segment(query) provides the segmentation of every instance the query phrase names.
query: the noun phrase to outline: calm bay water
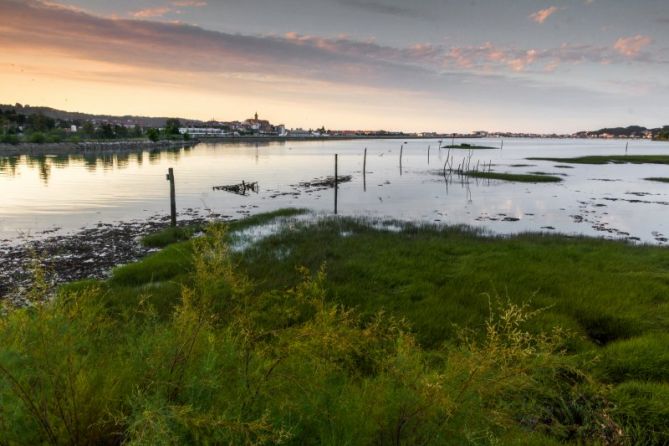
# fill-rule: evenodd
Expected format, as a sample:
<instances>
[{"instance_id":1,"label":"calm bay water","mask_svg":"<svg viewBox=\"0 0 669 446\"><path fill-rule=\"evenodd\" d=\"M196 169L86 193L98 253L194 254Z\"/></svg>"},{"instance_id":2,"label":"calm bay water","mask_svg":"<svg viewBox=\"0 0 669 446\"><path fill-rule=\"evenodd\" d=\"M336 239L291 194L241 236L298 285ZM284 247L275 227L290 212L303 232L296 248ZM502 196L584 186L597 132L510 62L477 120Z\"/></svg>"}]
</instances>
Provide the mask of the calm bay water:
<instances>
[{"instance_id":1,"label":"calm bay water","mask_svg":"<svg viewBox=\"0 0 669 446\"><path fill-rule=\"evenodd\" d=\"M403 152L402 171L399 166L400 140L311 141L259 144L200 144L190 149L105 156L33 157L0 158L0 239L14 240L23 235L43 236L44 231L66 233L97 224L148 218L169 213L169 185L165 178L168 167L175 168L178 211L192 209L205 215L209 212L235 217L289 207L303 207L328 214L333 208L332 189L312 192L297 184L333 174L333 154L339 153L339 175L352 175L353 181L339 185L339 214L450 224L469 224L505 234L526 231L549 231L620 238L634 237L644 242L662 244L669 235L669 184L644 181L647 176L669 176L669 165L574 165L570 168L558 168L554 162L526 161L531 156L554 157L625 154L625 141L512 139L504 141L504 150L478 150L473 153L472 164L492 162L492 171L517 173L542 172L564 175L564 182L555 184L532 184L470 179L463 182L456 178L446 181L440 174L447 150L438 150L437 140L408 140ZM669 154L669 143L630 141L629 154ZM239 183L243 180L259 182L259 193L246 196L211 189L215 186ZM363 149L368 147L366 191L362 177ZM456 164L468 154L466 150L451 150ZM468 142L499 146L500 141L483 139ZM428 145L431 151L428 165Z\"/></svg>"}]
</instances>

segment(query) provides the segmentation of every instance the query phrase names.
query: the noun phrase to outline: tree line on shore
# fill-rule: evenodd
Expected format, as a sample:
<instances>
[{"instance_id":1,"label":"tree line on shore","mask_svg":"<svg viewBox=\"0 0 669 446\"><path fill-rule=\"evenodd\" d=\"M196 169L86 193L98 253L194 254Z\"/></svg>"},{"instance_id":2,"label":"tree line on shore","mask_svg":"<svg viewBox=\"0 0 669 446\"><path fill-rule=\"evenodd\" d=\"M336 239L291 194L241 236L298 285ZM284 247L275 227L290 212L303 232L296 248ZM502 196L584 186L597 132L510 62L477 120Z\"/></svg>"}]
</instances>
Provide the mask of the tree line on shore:
<instances>
[{"instance_id":1,"label":"tree line on shore","mask_svg":"<svg viewBox=\"0 0 669 446\"><path fill-rule=\"evenodd\" d=\"M20 113L13 109L0 110L0 143L8 144L31 143L35 144L69 142L75 143L90 140L118 140L147 138L152 141L184 139L190 139L189 134L181 135L179 131L181 124L180 119L167 119L163 128L121 125L116 123L77 119L58 119L50 117L41 113L29 114Z\"/></svg>"}]
</instances>

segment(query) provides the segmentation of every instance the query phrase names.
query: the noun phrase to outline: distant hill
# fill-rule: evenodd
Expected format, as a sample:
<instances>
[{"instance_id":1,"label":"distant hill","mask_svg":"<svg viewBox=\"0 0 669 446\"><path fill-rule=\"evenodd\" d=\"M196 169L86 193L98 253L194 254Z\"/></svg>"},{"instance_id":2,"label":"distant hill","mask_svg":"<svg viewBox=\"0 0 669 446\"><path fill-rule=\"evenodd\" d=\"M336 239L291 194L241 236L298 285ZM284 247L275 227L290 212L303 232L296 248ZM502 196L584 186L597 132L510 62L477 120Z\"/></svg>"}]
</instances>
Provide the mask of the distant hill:
<instances>
[{"instance_id":1,"label":"distant hill","mask_svg":"<svg viewBox=\"0 0 669 446\"><path fill-rule=\"evenodd\" d=\"M66 121L88 121L105 122L123 125L138 125L142 127L164 127L166 120L175 117L153 117L126 115L122 116L89 114L87 113L66 111L48 107L24 105L20 104L11 105L9 104L0 104L0 111L4 112L13 110L18 114L22 114L27 116L35 114L41 114L54 119ZM198 125L203 123L203 121L181 118L177 118L185 125Z\"/></svg>"}]
</instances>

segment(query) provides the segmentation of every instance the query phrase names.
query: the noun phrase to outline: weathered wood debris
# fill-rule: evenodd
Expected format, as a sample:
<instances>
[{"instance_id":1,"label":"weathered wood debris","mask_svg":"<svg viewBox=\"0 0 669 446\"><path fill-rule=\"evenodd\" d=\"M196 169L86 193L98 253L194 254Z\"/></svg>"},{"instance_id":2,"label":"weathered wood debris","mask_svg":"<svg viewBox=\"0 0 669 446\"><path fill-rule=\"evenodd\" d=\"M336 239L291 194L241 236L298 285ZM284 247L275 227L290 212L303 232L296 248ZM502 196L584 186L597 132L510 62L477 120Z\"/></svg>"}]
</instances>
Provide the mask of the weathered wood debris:
<instances>
[{"instance_id":1,"label":"weathered wood debris","mask_svg":"<svg viewBox=\"0 0 669 446\"><path fill-rule=\"evenodd\" d=\"M335 176L327 176L329 177L314 179L308 182L300 182L298 186L305 188L333 188L335 185ZM343 176L337 176L337 183L342 183L349 182L353 179L351 175L345 175Z\"/></svg>"},{"instance_id":2,"label":"weathered wood debris","mask_svg":"<svg viewBox=\"0 0 669 446\"><path fill-rule=\"evenodd\" d=\"M247 195L248 191L258 193L259 189L258 182L250 182L242 181L241 183L237 184L230 185L214 186L212 190L220 190L229 192L234 193L240 195Z\"/></svg>"}]
</instances>

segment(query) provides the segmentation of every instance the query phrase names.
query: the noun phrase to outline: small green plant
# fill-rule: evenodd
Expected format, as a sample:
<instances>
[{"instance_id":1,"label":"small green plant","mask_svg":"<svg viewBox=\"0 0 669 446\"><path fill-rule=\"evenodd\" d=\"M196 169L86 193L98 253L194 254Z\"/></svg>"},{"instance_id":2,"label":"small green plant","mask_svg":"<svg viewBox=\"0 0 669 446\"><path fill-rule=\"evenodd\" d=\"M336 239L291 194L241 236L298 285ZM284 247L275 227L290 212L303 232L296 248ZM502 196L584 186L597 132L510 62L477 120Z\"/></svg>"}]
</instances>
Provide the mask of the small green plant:
<instances>
[{"instance_id":1,"label":"small green plant","mask_svg":"<svg viewBox=\"0 0 669 446\"><path fill-rule=\"evenodd\" d=\"M142 240L142 244L147 247L161 248L171 244L190 239L192 236L199 228L195 227L180 227L174 228L170 227L146 236Z\"/></svg>"}]
</instances>

